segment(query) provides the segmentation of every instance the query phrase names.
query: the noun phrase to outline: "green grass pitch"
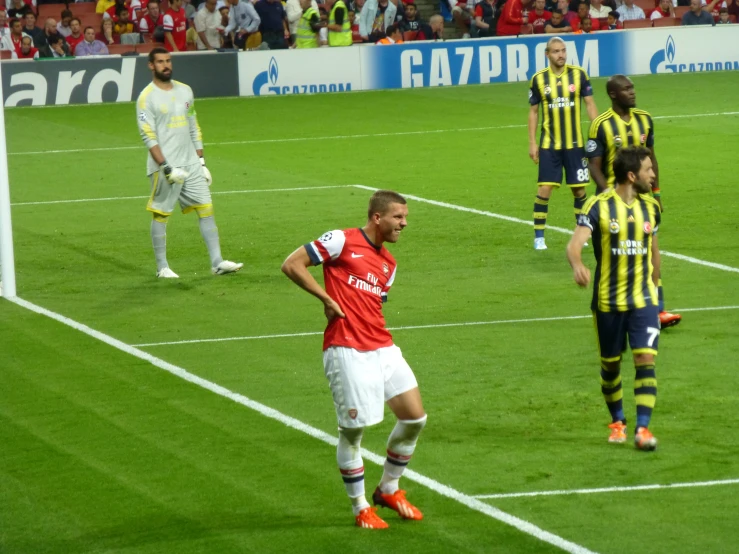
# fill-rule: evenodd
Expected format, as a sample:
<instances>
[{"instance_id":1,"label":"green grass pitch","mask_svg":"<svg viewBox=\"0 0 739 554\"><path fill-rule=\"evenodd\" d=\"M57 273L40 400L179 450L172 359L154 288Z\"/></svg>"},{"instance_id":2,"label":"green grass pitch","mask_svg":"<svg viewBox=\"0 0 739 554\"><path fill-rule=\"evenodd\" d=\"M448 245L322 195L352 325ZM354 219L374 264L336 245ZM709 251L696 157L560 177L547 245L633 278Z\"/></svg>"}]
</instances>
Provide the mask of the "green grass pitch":
<instances>
[{"instance_id":1,"label":"green grass pitch","mask_svg":"<svg viewBox=\"0 0 739 554\"><path fill-rule=\"evenodd\" d=\"M537 173L527 154L527 85L518 84L278 98L198 100L224 256L247 264L239 275L213 278L194 215L173 215L168 232L169 264L182 277L173 283L156 281L146 204L145 150L138 137L133 104L9 110L6 115L19 297L132 345L238 337L269 337L140 347L155 356L332 435L337 426L320 359L321 335L270 337L322 331L322 306L279 273L280 262L296 247L331 229L363 225L369 191L349 185L389 188L418 197L530 221ZM555 547L414 482L404 481L411 500L425 512L425 521L413 525L386 513L388 533L356 530L335 463L335 448L48 318L0 300L0 553L462 552L559 552ZM533 252L531 226L411 199L408 229L391 249L400 266L384 315L395 331L393 336L418 376L429 419L410 468L469 496L739 479L735 416L739 411L737 273L664 256L663 271L668 308L685 310L683 324L662 334L657 367L659 390L652 428L661 446L652 454L606 443L608 415L600 394L594 330L588 315L590 292L576 288L563 252L569 236L550 231L547 252ZM638 105L654 114L665 211L659 239L663 250L739 268L735 153L739 131L736 98L739 73L635 77ZM736 552L739 482L714 486L484 499L487 503L593 552L604 553ZM572 195L561 189L550 204L550 225L573 228ZM393 418L365 433L364 447L381 455ZM633 421L632 364L624 363L625 406ZM600 112L608 108L603 78L593 81ZM367 462L367 489L373 490L382 468ZM52 148L72 152L29 154ZM464 326L440 325L527 320Z\"/></svg>"}]
</instances>

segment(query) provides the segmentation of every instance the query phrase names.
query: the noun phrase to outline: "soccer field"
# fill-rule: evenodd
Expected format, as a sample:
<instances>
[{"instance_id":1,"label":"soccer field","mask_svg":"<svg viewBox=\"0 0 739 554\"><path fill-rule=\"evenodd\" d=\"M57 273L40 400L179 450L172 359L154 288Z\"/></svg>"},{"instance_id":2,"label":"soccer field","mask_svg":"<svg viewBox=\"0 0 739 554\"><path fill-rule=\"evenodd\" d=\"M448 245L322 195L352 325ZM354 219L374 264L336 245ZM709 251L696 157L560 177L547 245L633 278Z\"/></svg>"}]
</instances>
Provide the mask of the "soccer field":
<instances>
[{"instance_id":1,"label":"soccer field","mask_svg":"<svg viewBox=\"0 0 739 554\"><path fill-rule=\"evenodd\" d=\"M571 193L561 189L550 202L546 252L533 252L532 214L537 169L527 156L527 83L331 95L197 101L224 257L247 264L239 274L213 278L195 216L174 214L168 226L168 260L180 280L157 280L150 240L145 149L137 134L134 104L11 109L6 114L19 305L0 300L0 549L1 553L466 552L731 553L739 540L739 454L734 417L739 411L739 324L736 169L733 157L739 139L738 72L635 77L638 106L653 113L665 211L660 236L667 308L683 314L682 325L662 332L657 368L659 392L651 429L661 442L653 454L606 442L610 419L600 392L598 355L589 307L591 291L576 288L564 252L574 222ZM335 462L336 415L321 364L322 305L283 277L279 264L297 247L328 230L363 225L371 189L392 188L409 196L409 226L392 250L399 269L385 309L386 320L418 379L429 419L403 485L426 519L409 523L382 509L389 531L357 530ZM380 477L384 443L395 419L364 432L366 480L370 494ZM633 364L623 364L626 415L634 422ZM599 112L608 108L604 79L593 80ZM591 248L583 256L594 267Z\"/></svg>"}]
</instances>

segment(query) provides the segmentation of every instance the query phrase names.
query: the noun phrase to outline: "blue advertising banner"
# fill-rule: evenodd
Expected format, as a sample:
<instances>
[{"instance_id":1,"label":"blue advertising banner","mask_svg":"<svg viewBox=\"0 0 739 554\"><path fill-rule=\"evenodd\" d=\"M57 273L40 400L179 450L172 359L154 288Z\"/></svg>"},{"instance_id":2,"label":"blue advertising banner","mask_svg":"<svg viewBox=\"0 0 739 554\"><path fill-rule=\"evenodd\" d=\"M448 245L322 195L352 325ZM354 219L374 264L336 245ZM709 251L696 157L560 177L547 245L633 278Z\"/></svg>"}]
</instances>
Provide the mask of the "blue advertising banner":
<instances>
[{"instance_id":1,"label":"blue advertising banner","mask_svg":"<svg viewBox=\"0 0 739 554\"><path fill-rule=\"evenodd\" d=\"M506 39L489 39L437 42L407 43L392 47L365 47L361 49L363 89L407 88L528 81L535 72L548 66L545 51L547 42L552 36L539 35ZM627 72L628 58L624 55L630 34L622 32L603 32L591 35L572 35L564 37L568 53L568 63L584 67L591 77Z\"/></svg>"}]
</instances>

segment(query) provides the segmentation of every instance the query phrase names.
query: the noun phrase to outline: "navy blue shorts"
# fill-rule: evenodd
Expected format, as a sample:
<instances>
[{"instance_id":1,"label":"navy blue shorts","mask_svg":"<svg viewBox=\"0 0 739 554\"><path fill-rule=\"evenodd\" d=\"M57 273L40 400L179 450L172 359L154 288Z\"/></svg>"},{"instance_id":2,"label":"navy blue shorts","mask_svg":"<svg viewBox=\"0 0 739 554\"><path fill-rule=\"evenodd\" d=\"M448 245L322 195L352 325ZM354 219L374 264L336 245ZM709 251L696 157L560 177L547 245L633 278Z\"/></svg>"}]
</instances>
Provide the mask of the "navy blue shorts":
<instances>
[{"instance_id":1,"label":"navy blue shorts","mask_svg":"<svg viewBox=\"0 0 739 554\"><path fill-rule=\"evenodd\" d=\"M627 339L634 354L650 354L657 355L660 330L659 315L659 310L657 306L648 306L646 307L624 312L602 312L597 310L593 312L601 357L607 361L616 361L626 349Z\"/></svg>"},{"instance_id":2,"label":"navy blue shorts","mask_svg":"<svg viewBox=\"0 0 739 554\"><path fill-rule=\"evenodd\" d=\"M574 148L569 150L540 149L539 156L539 164L538 185L542 185L559 187L561 185L564 171L567 185L571 187L580 187L588 185L590 181L588 166L588 161L583 148Z\"/></svg>"}]
</instances>

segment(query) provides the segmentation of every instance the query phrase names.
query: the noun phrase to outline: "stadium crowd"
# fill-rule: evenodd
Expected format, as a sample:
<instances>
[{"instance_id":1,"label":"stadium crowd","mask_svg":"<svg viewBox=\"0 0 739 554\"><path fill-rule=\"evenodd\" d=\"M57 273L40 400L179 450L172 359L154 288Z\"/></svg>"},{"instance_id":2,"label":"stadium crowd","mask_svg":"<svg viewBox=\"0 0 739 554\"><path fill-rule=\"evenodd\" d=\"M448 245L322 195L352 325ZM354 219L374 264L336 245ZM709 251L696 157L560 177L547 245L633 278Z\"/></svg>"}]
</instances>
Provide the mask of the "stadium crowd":
<instances>
[{"instance_id":1,"label":"stadium crowd","mask_svg":"<svg viewBox=\"0 0 739 554\"><path fill-rule=\"evenodd\" d=\"M80 57L122 53L134 50L144 52L162 45L170 51L339 47L360 43L392 44L416 40L443 40L445 21L453 21L462 38L509 36L538 33L581 34L626 28L678 25L708 25L736 23L739 16L739 0L620 0L441 0L440 11L424 21L414 0L293 0L103 0L65 4L50 4L40 0L11 0L0 12L0 57L23 59Z\"/></svg>"}]
</instances>

